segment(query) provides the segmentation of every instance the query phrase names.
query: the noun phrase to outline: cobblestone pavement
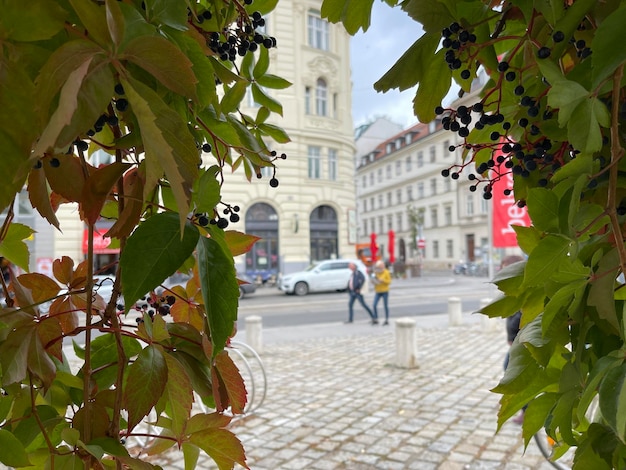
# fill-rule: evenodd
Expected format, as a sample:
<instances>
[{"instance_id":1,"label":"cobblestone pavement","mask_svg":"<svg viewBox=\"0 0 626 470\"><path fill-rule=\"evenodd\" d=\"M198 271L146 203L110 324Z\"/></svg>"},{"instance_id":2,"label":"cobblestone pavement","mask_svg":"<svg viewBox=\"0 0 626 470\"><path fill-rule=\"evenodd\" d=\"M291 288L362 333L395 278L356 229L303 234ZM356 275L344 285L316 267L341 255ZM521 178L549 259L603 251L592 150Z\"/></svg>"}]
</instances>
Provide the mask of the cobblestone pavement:
<instances>
[{"instance_id":1,"label":"cobblestone pavement","mask_svg":"<svg viewBox=\"0 0 626 470\"><path fill-rule=\"evenodd\" d=\"M245 445L249 467L254 470L289 470L304 469L327 470L397 470L406 469L477 470L498 469L515 470L552 468L543 458L532 441L524 454L520 425L509 422L496 434L496 417L499 397L489 391L501 377L506 345L502 329L487 331L479 322L456 326L418 327L417 334L419 366L413 370L394 367L395 353L393 329L378 335L351 334L351 325L336 324L332 328L345 328L346 336L313 339L304 343L286 341L264 347L263 361L268 375L268 393L266 401L257 412L233 424L232 429ZM166 469L183 469L182 456L173 451L165 461L158 462ZM203 470L218 468L205 455L197 466Z\"/></svg>"}]
</instances>

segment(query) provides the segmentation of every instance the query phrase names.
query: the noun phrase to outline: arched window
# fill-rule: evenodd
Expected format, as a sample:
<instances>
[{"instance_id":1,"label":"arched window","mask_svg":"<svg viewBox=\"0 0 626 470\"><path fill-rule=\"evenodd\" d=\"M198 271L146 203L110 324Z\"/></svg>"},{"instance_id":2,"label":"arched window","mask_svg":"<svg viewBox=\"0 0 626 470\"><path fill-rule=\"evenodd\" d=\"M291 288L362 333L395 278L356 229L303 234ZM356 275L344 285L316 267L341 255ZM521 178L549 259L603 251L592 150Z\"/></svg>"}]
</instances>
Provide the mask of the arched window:
<instances>
[{"instance_id":1,"label":"arched window","mask_svg":"<svg viewBox=\"0 0 626 470\"><path fill-rule=\"evenodd\" d=\"M327 205L320 205L311 212L310 219L310 249L312 262L328 259L339 258L338 247L338 222L336 210Z\"/></svg>"},{"instance_id":2,"label":"arched window","mask_svg":"<svg viewBox=\"0 0 626 470\"><path fill-rule=\"evenodd\" d=\"M322 116L327 116L328 94L327 85L325 79L319 78L316 83L316 114Z\"/></svg>"},{"instance_id":3,"label":"arched window","mask_svg":"<svg viewBox=\"0 0 626 470\"><path fill-rule=\"evenodd\" d=\"M255 243L250 251L246 253L246 273L253 278L260 276L264 282L273 275L277 275L279 268L278 221L278 216L273 207L265 203L256 203L247 210L245 217L245 229L246 233L262 238Z\"/></svg>"}]
</instances>

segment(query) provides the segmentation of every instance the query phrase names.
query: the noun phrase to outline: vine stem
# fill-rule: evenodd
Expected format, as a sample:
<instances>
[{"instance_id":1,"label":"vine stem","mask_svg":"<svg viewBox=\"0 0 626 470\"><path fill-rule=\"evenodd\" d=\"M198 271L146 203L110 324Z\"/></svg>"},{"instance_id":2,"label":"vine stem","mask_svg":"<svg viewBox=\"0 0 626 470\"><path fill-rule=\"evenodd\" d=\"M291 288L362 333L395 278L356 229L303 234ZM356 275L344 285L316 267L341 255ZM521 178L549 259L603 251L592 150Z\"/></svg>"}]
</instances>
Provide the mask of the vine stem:
<instances>
[{"instance_id":1,"label":"vine stem","mask_svg":"<svg viewBox=\"0 0 626 470\"><path fill-rule=\"evenodd\" d=\"M92 223L88 223L88 251L87 256L88 260L86 290L88 294L87 296L85 338L85 355L83 373L83 398L85 417L83 425L83 433L82 437L85 443L91 442L93 412L91 401L91 378L92 374L91 365L91 345L92 337L91 333L92 313L92 305L93 279L93 248L94 226ZM91 459L85 459L85 470L89 470L91 466Z\"/></svg>"},{"instance_id":2,"label":"vine stem","mask_svg":"<svg viewBox=\"0 0 626 470\"><path fill-rule=\"evenodd\" d=\"M621 273L626 273L626 248L623 238L621 228L617 215L617 204L616 195L618 187L618 163L622 158L624 154L624 148L620 145L619 128L619 121L618 121L620 101L620 89L624 71L624 65L623 64L618 67L613 76L613 83L610 132L611 136L611 167L609 175L609 189L607 203L607 209L616 246L619 256Z\"/></svg>"},{"instance_id":3,"label":"vine stem","mask_svg":"<svg viewBox=\"0 0 626 470\"><path fill-rule=\"evenodd\" d=\"M116 379L116 384L114 406L112 419L109 428L109 436L118 436L120 428L120 419L123 395L123 379L128 359L124 350L122 340L122 336L119 319L115 311L116 307L116 302L120 292L121 282L121 268L118 264L112 295L106 310L106 314L109 318L113 327L118 357L118 367ZM118 180L117 184L118 188L118 215L121 219L125 204L124 176L122 175ZM120 139L122 135L119 125L115 125L112 130L116 140ZM123 159L123 152L118 148L115 152L116 162L121 163ZM123 252L126 242L126 237L121 237L120 242L120 253ZM116 470L122 470L122 465L120 461L116 459ZM109 102L109 114L114 113L113 106Z\"/></svg>"}]
</instances>

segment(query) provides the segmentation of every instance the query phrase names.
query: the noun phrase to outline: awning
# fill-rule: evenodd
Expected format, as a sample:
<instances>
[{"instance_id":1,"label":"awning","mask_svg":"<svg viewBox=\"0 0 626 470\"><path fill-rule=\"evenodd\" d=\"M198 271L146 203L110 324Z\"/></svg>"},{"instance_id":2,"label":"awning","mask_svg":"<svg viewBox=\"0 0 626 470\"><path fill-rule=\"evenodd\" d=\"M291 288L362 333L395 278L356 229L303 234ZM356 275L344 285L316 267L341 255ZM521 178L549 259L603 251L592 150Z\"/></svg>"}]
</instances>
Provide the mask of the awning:
<instances>
[{"instance_id":1,"label":"awning","mask_svg":"<svg viewBox=\"0 0 626 470\"><path fill-rule=\"evenodd\" d=\"M103 237L103 234L106 233L106 228L100 232L98 231L94 231L93 242L93 250L94 254L115 254L120 252L119 248L108 248L111 244L111 238L107 237ZM83 234L82 249L83 253L87 253L88 251L89 230L84 228Z\"/></svg>"}]
</instances>

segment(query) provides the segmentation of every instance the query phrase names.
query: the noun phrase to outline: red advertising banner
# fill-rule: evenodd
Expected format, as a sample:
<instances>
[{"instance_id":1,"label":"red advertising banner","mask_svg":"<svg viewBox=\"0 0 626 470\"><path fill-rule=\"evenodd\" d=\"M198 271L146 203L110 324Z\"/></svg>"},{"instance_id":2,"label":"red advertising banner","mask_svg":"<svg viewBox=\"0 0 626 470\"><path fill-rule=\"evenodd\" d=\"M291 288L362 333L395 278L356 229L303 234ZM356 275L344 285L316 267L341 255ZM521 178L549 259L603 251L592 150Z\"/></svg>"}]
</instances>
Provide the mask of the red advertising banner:
<instances>
[{"instance_id":1,"label":"red advertising banner","mask_svg":"<svg viewBox=\"0 0 626 470\"><path fill-rule=\"evenodd\" d=\"M527 227L531 225L530 219L528 215L526 207L518 208L512 192L508 195L504 195L504 189L513 189L513 176L509 169L502 167L503 177L493 185L492 210L492 232L493 246L497 248L515 247L518 246L515 232L511 226L515 225Z\"/></svg>"},{"instance_id":2,"label":"red advertising banner","mask_svg":"<svg viewBox=\"0 0 626 470\"><path fill-rule=\"evenodd\" d=\"M109 246L111 243L111 239L103 237L104 230L101 234L99 231L94 231L94 241L93 239L94 250L93 250L95 254L112 254L119 253L119 248L110 248ZM83 233L83 237L82 248L83 253L87 253L88 249L89 232L86 228Z\"/></svg>"}]
</instances>

